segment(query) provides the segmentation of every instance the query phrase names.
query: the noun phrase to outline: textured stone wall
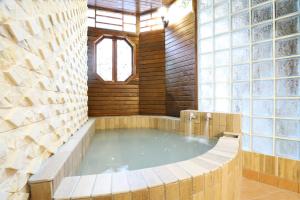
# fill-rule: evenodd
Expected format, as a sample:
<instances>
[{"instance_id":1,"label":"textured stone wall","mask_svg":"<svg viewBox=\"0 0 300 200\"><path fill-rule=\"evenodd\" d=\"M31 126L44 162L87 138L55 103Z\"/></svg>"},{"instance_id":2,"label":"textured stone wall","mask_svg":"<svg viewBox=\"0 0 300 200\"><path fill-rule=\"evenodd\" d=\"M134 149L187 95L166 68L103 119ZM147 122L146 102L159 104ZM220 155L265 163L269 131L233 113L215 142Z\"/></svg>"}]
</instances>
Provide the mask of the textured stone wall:
<instances>
[{"instance_id":1,"label":"textured stone wall","mask_svg":"<svg viewBox=\"0 0 300 200\"><path fill-rule=\"evenodd\" d=\"M27 178L36 172L43 161L57 150L81 125L87 121L87 39L86 16L87 5L85 0L0 0L0 199L28 199Z\"/></svg>"}]
</instances>

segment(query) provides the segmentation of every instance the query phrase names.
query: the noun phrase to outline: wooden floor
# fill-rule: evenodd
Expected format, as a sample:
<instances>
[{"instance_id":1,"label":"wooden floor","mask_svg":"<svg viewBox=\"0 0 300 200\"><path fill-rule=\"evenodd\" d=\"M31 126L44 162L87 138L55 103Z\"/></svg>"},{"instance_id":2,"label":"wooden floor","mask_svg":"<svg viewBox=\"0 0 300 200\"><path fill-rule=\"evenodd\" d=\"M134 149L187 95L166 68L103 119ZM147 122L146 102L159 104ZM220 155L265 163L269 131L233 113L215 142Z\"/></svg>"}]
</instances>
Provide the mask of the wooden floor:
<instances>
[{"instance_id":1,"label":"wooden floor","mask_svg":"<svg viewBox=\"0 0 300 200\"><path fill-rule=\"evenodd\" d=\"M268 185L254 181L247 179L243 178L242 183L240 200L300 200L300 194L298 193L292 192Z\"/></svg>"}]
</instances>

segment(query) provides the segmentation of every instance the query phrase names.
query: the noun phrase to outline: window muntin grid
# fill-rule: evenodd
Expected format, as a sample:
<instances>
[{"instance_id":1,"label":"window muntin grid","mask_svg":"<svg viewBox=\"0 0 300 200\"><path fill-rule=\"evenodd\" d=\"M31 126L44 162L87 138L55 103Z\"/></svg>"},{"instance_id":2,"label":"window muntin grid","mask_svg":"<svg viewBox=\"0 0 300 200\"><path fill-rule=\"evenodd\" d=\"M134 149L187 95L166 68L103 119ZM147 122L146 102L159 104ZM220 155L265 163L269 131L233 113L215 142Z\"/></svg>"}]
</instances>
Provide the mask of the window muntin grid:
<instances>
[{"instance_id":1,"label":"window muntin grid","mask_svg":"<svg viewBox=\"0 0 300 200\"><path fill-rule=\"evenodd\" d=\"M135 15L131 15L120 13L91 8L89 8L87 13L88 21L88 25L89 27L93 27L112 30L113 30L136 33L136 17Z\"/></svg>"},{"instance_id":2,"label":"window muntin grid","mask_svg":"<svg viewBox=\"0 0 300 200\"><path fill-rule=\"evenodd\" d=\"M198 52L199 68L198 72L199 82L199 109L203 111L229 111L242 113L243 149L252 151L300 160L300 30L298 25L300 20L300 0L279 0L275 1L253 0L233 0L217 1L209 0L205 1L198 1ZM221 82L217 74L220 65L229 70L228 83ZM219 84L224 84L225 91L229 93L229 97L219 96ZM229 54L220 56L219 51L223 51L225 48ZM219 26L223 20L223 26L221 32ZM226 14L226 9L220 9L229 6ZM228 107L223 109L220 104ZM230 43L228 48L228 38Z\"/></svg>"}]
</instances>

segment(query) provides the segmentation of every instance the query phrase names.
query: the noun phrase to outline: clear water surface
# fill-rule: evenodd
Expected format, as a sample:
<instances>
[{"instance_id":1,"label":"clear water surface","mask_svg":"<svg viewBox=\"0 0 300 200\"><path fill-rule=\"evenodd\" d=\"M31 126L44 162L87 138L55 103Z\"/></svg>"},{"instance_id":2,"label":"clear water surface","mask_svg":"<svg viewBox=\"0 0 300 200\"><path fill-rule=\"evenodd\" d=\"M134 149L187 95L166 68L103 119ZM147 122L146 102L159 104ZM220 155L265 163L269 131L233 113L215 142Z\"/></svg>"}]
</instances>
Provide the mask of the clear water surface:
<instances>
[{"instance_id":1,"label":"clear water surface","mask_svg":"<svg viewBox=\"0 0 300 200\"><path fill-rule=\"evenodd\" d=\"M75 175L83 175L105 173L139 169L163 165L188 159L202 154L209 150L216 144L217 140L211 140L201 137L185 137L175 133L154 129L116 129L112 130L98 131L93 137L90 146L79 167Z\"/></svg>"}]
</instances>

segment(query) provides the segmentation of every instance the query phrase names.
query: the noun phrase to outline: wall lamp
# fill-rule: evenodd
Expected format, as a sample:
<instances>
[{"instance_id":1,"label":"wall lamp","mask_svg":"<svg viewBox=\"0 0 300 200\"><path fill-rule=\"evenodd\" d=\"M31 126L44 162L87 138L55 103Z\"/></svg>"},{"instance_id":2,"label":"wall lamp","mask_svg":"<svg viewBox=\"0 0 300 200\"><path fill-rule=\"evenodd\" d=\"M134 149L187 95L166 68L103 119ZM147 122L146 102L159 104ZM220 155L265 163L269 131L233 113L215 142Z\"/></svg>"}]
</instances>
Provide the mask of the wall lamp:
<instances>
[{"instance_id":1,"label":"wall lamp","mask_svg":"<svg viewBox=\"0 0 300 200\"><path fill-rule=\"evenodd\" d=\"M159 13L161 17L164 27L165 28L167 27L169 22L168 15L168 9L164 6L159 9Z\"/></svg>"}]
</instances>

